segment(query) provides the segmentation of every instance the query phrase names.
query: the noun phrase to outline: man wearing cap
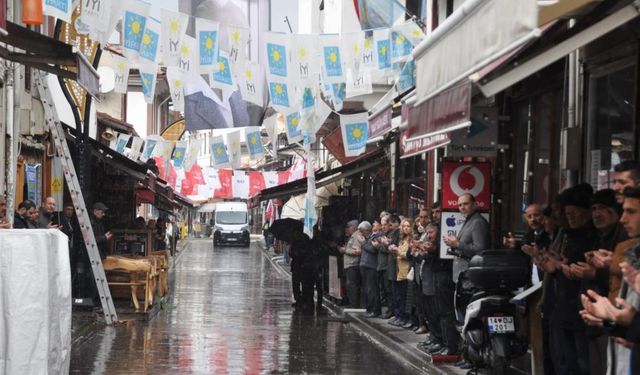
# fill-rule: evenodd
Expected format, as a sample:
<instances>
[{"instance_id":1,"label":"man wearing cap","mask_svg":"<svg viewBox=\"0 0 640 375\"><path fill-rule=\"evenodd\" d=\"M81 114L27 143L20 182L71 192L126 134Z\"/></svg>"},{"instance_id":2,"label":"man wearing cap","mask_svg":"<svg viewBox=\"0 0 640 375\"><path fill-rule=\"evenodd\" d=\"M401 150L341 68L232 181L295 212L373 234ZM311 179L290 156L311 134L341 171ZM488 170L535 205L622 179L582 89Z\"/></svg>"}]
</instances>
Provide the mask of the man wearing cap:
<instances>
[{"instance_id":1,"label":"man wearing cap","mask_svg":"<svg viewBox=\"0 0 640 375\"><path fill-rule=\"evenodd\" d=\"M344 254L344 272L346 279L345 287L348 299L351 306L356 308L360 308L360 268L359 270L360 257L362 250L358 239L361 234L357 229L359 222L356 220L352 220L347 223L345 230L345 234L349 239L346 245L339 247L339 251Z\"/></svg>"},{"instance_id":2,"label":"man wearing cap","mask_svg":"<svg viewBox=\"0 0 640 375\"><path fill-rule=\"evenodd\" d=\"M108 245L108 241L113 237L110 231L105 232L102 220L106 214L108 207L104 203L100 202L96 202L92 207L92 211L90 217L91 223L101 259L105 259L107 253Z\"/></svg>"}]
</instances>

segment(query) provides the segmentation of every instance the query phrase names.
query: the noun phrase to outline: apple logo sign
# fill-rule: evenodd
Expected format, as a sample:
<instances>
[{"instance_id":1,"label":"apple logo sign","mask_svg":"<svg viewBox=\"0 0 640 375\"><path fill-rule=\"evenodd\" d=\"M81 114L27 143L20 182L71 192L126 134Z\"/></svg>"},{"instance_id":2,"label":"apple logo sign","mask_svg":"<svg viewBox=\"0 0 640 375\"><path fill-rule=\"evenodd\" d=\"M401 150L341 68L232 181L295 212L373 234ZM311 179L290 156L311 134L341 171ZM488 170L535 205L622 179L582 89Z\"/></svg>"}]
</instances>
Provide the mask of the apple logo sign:
<instances>
[{"instance_id":1,"label":"apple logo sign","mask_svg":"<svg viewBox=\"0 0 640 375\"><path fill-rule=\"evenodd\" d=\"M454 216L452 216L446 219L446 223L448 227L455 227L456 223L456 220Z\"/></svg>"}]
</instances>

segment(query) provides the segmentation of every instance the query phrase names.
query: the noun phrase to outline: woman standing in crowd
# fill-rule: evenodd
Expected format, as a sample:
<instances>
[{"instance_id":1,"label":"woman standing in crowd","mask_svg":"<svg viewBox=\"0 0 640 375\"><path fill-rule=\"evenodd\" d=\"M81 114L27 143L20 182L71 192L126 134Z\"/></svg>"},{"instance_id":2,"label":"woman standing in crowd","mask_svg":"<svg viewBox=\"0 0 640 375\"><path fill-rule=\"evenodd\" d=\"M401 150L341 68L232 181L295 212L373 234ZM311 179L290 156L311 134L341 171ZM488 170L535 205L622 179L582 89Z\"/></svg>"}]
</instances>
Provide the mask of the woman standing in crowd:
<instances>
[{"instance_id":1,"label":"woman standing in crowd","mask_svg":"<svg viewBox=\"0 0 640 375\"><path fill-rule=\"evenodd\" d=\"M400 225L400 240L398 245L389 245L390 254L395 257L396 269L396 278L392 285L394 301L394 313L395 319L389 323L396 326L402 326L408 324L408 318L405 309L408 283L407 276L409 272L410 264L407 255L413 239L413 232L411 220L403 219Z\"/></svg>"}]
</instances>

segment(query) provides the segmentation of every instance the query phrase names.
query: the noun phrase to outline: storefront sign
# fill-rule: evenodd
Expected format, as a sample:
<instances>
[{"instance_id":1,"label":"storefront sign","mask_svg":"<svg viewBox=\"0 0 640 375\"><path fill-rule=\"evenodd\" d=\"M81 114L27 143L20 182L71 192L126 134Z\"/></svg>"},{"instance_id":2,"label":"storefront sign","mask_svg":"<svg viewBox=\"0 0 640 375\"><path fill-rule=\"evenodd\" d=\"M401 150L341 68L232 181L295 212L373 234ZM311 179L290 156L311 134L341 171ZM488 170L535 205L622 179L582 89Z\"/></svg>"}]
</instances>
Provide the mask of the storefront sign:
<instances>
[{"instance_id":1,"label":"storefront sign","mask_svg":"<svg viewBox=\"0 0 640 375\"><path fill-rule=\"evenodd\" d=\"M424 153L442 146L447 145L450 141L449 135L446 133L414 140L408 140L407 131L402 131L400 138L400 157L405 158Z\"/></svg>"},{"instance_id":2,"label":"storefront sign","mask_svg":"<svg viewBox=\"0 0 640 375\"><path fill-rule=\"evenodd\" d=\"M445 244L443 240L444 236L457 236L463 225L465 221L464 217L461 213L457 212L442 212L441 217L441 221L440 226L441 230L440 245L440 259L452 259L455 257L446 253L451 249L451 248ZM480 213L487 221L490 221L490 217L489 213Z\"/></svg>"},{"instance_id":3,"label":"storefront sign","mask_svg":"<svg viewBox=\"0 0 640 375\"><path fill-rule=\"evenodd\" d=\"M427 137L448 132L467 127L471 124L470 120L471 116L470 110L471 90L471 84L469 83L451 88L419 105L414 107L410 104L404 104L408 107L406 115L408 123L407 138L411 140Z\"/></svg>"},{"instance_id":4,"label":"storefront sign","mask_svg":"<svg viewBox=\"0 0 640 375\"><path fill-rule=\"evenodd\" d=\"M442 207L444 210L451 209L457 209L457 205L458 197L465 193L470 193L475 197L477 204L479 210L490 210L490 189L491 167L489 163L446 162L443 165Z\"/></svg>"},{"instance_id":5,"label":"storefront sign","mask_svg":"<svg viewBox=\"0 0 640 375\"><path fill-rule=\"evenodd\" d=\"M371 117L369 121L369 139L384 135L387 132L391 129L392 113L392 109L390 105L389 107L374 116Z\"/></svg>"}]
</instances>

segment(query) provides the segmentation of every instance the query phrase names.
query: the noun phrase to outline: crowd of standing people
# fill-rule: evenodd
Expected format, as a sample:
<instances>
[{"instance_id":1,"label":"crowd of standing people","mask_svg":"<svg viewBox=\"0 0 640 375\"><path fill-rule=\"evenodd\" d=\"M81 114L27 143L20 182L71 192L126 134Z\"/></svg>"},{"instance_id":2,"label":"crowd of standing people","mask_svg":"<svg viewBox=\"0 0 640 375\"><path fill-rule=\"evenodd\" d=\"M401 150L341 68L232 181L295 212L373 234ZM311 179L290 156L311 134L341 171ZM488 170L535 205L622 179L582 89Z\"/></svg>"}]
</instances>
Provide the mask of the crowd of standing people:
<instances>
[{"instance_id":1,"label":"crowd of standing people","mask_svg":"<svg viewBox=\"0 0 640 375\"><path fill-rule=\"evenodd\" d=\"M640 372L640 282L640 163L626 160L615 167L612 189L593 190L589 184L579 184L563 191L550 204L530 203L523 212L523 220L528 226L527 233L516 236L510 231L499 242L498 247L509 248L530 260L530 286L541 284L540 304L528 306L529 314L539 314L542 334L545 374L631 375ZM343 245L334 246L343 259L342 280L345 292L343 300L346 306L366 309L365 317L371 319L387 319L389 324L428 335L418 346L433 355L449 356L461 354L464 346L460 331L467 305L477 289L465 276L471 257L491 248L490 225L480 213L473 195L464 193L458 200L458 209L465 221L455 236L440 234L441 209L438 201L428 210L424 208L414 220L384 211L372 221L350 221L345 224ZM326 259L331 247L319 236L311 240L300 231L291 248L295 303L307 308L313 305L313 287L318 286L318 308L321 304L322 283L326 276ZM440 247L441 237L453 259L441 258ZM455 364L462 369L472 369L473 365L461 359Z\"/></svg>"}]
</instances>

